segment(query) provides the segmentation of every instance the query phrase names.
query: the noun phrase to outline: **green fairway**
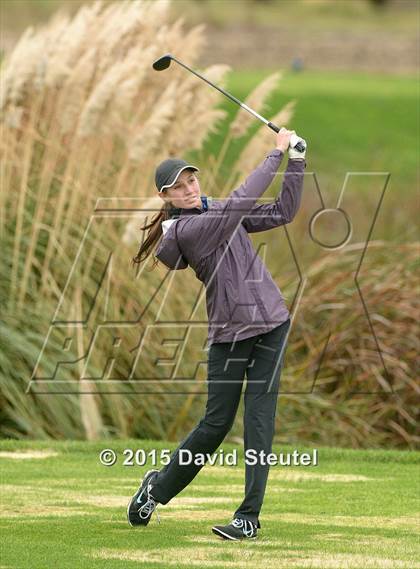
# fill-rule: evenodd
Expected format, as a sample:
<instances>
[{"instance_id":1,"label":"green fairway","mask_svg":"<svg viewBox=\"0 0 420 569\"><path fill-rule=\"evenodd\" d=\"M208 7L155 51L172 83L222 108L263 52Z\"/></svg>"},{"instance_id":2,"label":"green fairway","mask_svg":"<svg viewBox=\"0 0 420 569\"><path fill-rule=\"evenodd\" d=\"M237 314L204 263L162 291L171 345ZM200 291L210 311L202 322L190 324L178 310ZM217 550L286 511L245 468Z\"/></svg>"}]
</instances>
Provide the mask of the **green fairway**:
<instances>
[{"instance_id":1,"label":"green fairway","mask_svg":"<svg viewBox=\"0 0 420 569\"><path fill-rule=\"evenodd\" d=\"M395 184L406 192L415 192L415 182L418 164L418 131L419 111L417 103L419 94L418 82L415 77L380 76L331 72L331 73L308 71L296 74L286 70L275 93L270 96L268 117L292 99L296 99L295 113L289 126L307 138L311 168L328 181L342 182L345 171L361 171L385 170L391 172ZM270 70L263 71L235 72L230 74L227 88L241 100L264 78L270 74ZM222 106L233 115L237 110L237 106L228 101ZM255 130L262 124L257 121Z\"/></svg>"},{"instance_id":2,"label":"green fairway","mask_svg":"<svg viewBox=\"0 0 420 569\"><path fill-rule=\"evenodd\" d=\"M270 97L267 108L263 115L270 118L289 101L296 100L295 114L288 126L308 140L307 171L316 173L321 189L330 207L334 206L347 172L389 172L391 175L381 213L386 221L387 239L416 239L416 191L418 186L419 148L418 134L419 114L418 104L419 88L416 77L411 77L307 71L296 73L286 69L277 89ZM273 71L264 69L256 71L235 71L228 74L227 89L240 100L245 100L251 90ZM220 132L209 137L204 152L217 154L223 142L229 121L225 120L220 126ZM222 180L228 177L232 162L245 140L234 140L221 168ZM361 182L355 199L373 191L367 175ZM221 106L232 117L238 110L238 106L228 100L222 99ZM262 124L256 119L251 132L255 133ZM273 132L273 146L276 137ZM239 109L245 116L246 111Z\"/></svg>"},{"instance_id":3,"label":"green fairway","mask_svg":"<svg viewBox=\"0 0 420 569\"><path fill-rule=\"evenodd\" d=\"M206 465L188 487L166 505L159 505L161 524L157 523L156 513L147 527L132 528L126 522L126 506L145 470L155 467L150 457L144 466L123 466L123 449L175 449L175 444L128 440L91 443L81 442L1 442L2 502L1 510L2 552L0 564L2 568L36 569L65 568L117 568L141 566L145 568L190 567L234 568L267 566L282 568L418 569L420 553L415 533L419 522L417 513L419 453L403 451L318 449L318 466L271 466L265 500L260 517L261 527L256 542L225 542L211 533L211 525L228 523L243 497L243 460L236 466ZM113 467L100 465L99 452L105 448L115 449L118 459ZM295 448L274 446L273 453L292 452ZM240 447L222 444L225 454L236 448L241 458ZM299 452L314 450L298 448Z\"/></svg>"}]
</instances>

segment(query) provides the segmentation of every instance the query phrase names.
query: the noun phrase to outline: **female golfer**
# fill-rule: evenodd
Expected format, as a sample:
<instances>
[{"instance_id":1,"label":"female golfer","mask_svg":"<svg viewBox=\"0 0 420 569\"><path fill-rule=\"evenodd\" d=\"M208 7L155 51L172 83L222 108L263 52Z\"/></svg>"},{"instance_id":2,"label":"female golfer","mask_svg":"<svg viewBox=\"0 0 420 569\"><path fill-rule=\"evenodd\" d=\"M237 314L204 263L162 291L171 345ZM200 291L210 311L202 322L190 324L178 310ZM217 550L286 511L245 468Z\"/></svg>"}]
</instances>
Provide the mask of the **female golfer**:
<instances>
[{"instance_id":1,"label":"female golfer","mask_svg":"<svg viewBox=\"0 0 420 569\"><path fill-rule=\"evenodd\" d=\"M151 229L133 262L139 263L147 257L154 244L160 239L155 256L171 269L184 269L190 264L198 279L205 284L208 321L208 397L204 416L172 454L170 462L160 470L149 470L128 505L127 515L130 526L147 525L158 504L166 504L192 481L203 466L203 461L194 461L195 456L207 457L215 452L232 427L239 403L245 374L247 382L244 398L244 450L255 458L245 461L245 497L234 513L229 525L212 526L212 531L223 538L233 540L256 537L260 525L259 516L265 493L269 467L262 458L271 452L274 433L277 400L284 353L291 321L281 292L253 247L248 233L265 231L291 222L299 209L306 165L305 155L290 147L290 137L298 138L295 132L283 128L276 136L276 145L244 182L225 199L216 201L201 195L196 173L198 168L180 159L170 158L161 163L156 170L155 179L158 192L164 203L160 213L142 230ZM257 205L256 201L273 181L286 150L289 156L280 194L273 203ZM191 461L185 460L185 456L193 457ZM181 448L191 452L180 453Z\"/></svg>"}]
</instances>

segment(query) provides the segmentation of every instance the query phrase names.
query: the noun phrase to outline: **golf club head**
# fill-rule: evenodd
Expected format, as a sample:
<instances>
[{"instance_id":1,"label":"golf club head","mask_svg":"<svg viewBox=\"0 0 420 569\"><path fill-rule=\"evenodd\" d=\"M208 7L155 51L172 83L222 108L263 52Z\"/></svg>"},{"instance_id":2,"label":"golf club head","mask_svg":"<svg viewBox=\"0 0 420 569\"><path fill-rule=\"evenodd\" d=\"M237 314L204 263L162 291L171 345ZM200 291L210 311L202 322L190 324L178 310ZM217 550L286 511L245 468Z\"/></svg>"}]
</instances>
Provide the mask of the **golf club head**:
<instances>
[{"instance_id":1,"label":"golf club head","mask_svg":"<svg viewBox=\"0 0 420 569\"><path fill-rule=\"evenodd\" d=\"M155 61L152 66L155 70L159 71L167 69L170 65L172 59L172 55L170 54L166 54Z\"/></svg>"}]
</instances>

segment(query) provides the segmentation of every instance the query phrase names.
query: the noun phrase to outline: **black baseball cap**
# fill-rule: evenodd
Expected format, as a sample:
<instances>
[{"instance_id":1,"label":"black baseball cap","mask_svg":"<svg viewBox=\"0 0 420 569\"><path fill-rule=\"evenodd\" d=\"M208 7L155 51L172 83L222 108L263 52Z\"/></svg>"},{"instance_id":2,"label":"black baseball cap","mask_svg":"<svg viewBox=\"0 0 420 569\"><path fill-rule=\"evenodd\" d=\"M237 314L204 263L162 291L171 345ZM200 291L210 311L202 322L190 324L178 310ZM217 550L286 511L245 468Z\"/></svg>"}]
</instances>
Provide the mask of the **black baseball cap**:
<instances>
[{"instance_id":1,"label":"black baseball cap","mask_svg":"<svg viewBox=\"0 0 420 569\"><path fill-rule=\"evenodd\" d=\"M179 158L169 158L160 163L155 172L155 181L157 189L159 193L175 184L181 172L186 169L191 169L195 171L199 171L199 168L190 164L184 160Z\"/></svg>"}]
</instances>

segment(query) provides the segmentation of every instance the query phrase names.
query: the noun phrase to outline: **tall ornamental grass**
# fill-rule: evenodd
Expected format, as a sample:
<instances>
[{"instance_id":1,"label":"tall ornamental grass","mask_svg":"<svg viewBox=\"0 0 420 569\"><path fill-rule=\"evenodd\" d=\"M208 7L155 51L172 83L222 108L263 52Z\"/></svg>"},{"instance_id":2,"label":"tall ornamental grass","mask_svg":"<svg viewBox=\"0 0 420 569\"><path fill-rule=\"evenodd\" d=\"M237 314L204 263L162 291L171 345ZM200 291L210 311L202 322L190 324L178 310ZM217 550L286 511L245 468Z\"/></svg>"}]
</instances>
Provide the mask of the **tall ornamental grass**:
<instances>
[{"instance_id":1,"label":"tall ornamental grass","mask_svg":"<svg viewBox=\"0 0 420 569\"><path fill-rule=\"evenodd\" d=\"M162 422L148 415L149 406L138 396L124 398L117 394L101 397L94 393L77 394L77 389L59 396L38 395L25 391L83 238L83 254L57 318L61 321L83 322L97 290L100 268L105 250L114 252L113 284L118 292L110 309L118 320L126 320L142 303L142 291L128 264L135 250L121 241L126 221L118 222L107 231L85 232L98 198L121 198L145 196L153 192L153 174L156 163L170 155L201 148L205 139L226 113L215 107L221 95L175 66L167 73L156 73L150 64L165 52L173 51L190 66L205 45L204 25L185 30L183 18L171 22L169 0L154 1L123 1L105 5L101 2L83 6L72 19L61 11L43 28L26 30L13 51L3 63L0 94L1 144L0 231L2 242L0 296L1 308L1 433L6 436L26 436L68 438L140 432L162 437L166 431L164 411L171 405L167 395L156 395L155 410L162 408ZM92 332L80 326L69 356L77 363L68 374L77 380L82 371L81 359L86 352ZM223 85L227 65L213 65L202 71L211 79ZM100 373L97 363L106 355L96 355L92 362L93 372ZM56 361L46 364L46 374L53 374ZM100 312L97 304L92 311L92 319Z\"/></svg>"}]
</instances>

